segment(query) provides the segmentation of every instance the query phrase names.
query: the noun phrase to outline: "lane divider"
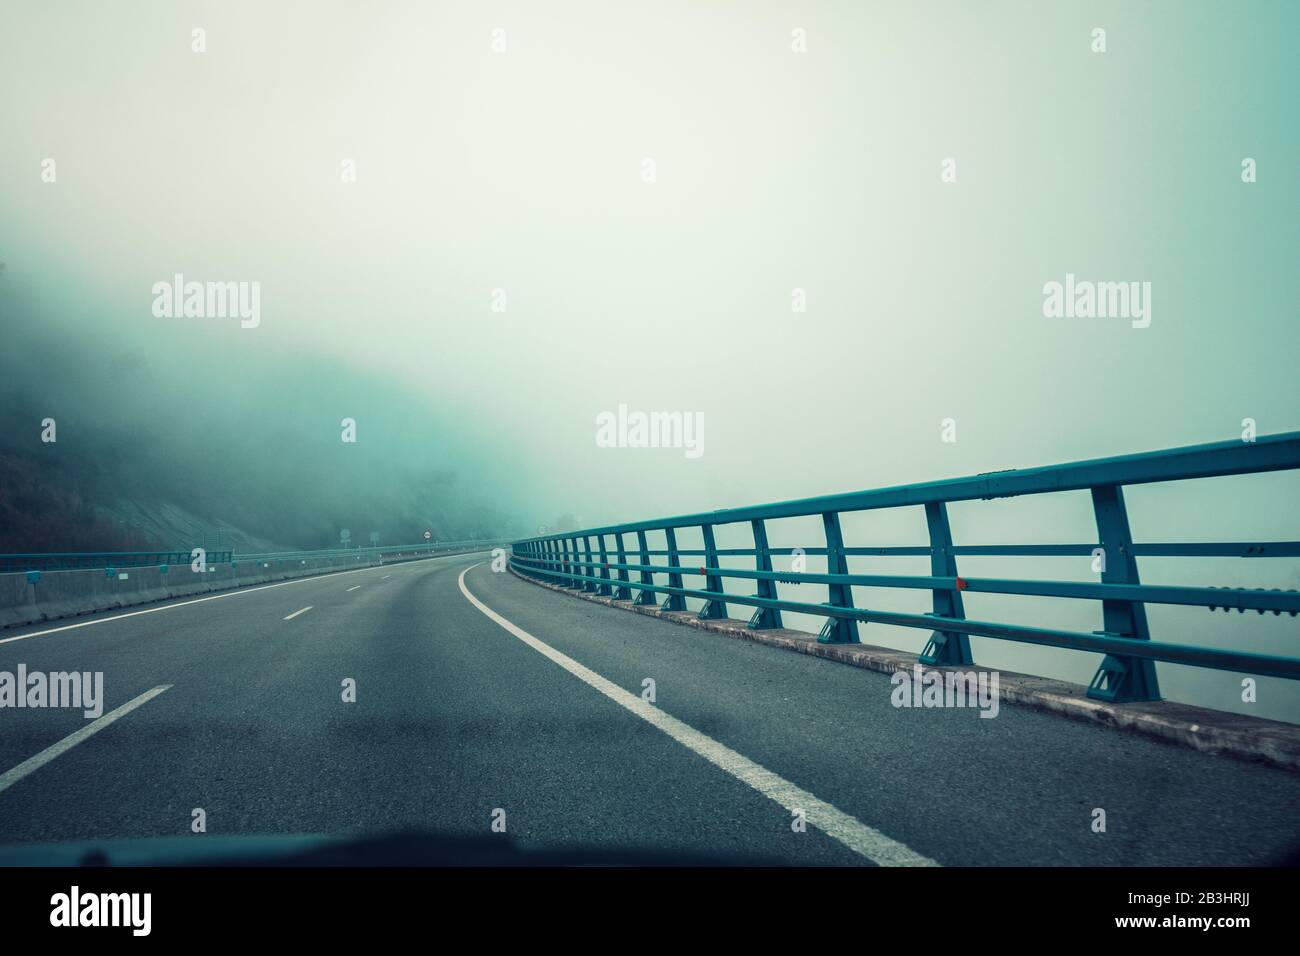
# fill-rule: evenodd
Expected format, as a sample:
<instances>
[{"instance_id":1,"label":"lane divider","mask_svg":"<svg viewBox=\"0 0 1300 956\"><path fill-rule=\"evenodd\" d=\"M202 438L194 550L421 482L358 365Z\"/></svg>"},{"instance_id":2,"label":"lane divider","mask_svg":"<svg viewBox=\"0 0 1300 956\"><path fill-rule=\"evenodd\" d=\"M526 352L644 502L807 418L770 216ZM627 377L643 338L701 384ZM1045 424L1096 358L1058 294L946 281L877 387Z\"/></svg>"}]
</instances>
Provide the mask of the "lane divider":
<instances>
[{"instance_id":1,"label":"lane divider","mask_svg":"<svg viewBox=\"0 0 1300 956\"><path fill-rule=\"evenodd\" d=\"M287 621L291 620L312 609L313 606L307 606L284 617L283 620Z\"/></svg>"},{"instance_id":2,"label":"lane divider","mask_svg":"<svg viewBox=\"0 0 1300 956\"><path fill-rule=\"evenodd\" d=\"M361 585L357 585L346 589L346 593L350 593L350 592L358 589L362 586Z\"/></svg>"},{"instance_id":3,"label":"lane divider","mask_svg":"<svg viewBox=\"0 0 1300 956\"><path fill-rule=\"evenodd\" d=\"M789 811L804 810L807 821L857 854L880 866L940 866L937 862L891 838L661 710L567 656L501 616L474 596L465 585L465 575L480 564L476 564L461 572L457 582L461 592L471 604L496 624L576 677L705 759Z\"/></svg>"},{"instance_id":4,"label":"lane divider","mask_svg":"<svg viewBox=\"0 0 1300 956\"><path fill-rule=\"evenodd\" d=\"M4 791L54 759L172 687L168 684L157 686L95 720L18 765L0 776L0 792Z\"/></svg>"}]
</instances>

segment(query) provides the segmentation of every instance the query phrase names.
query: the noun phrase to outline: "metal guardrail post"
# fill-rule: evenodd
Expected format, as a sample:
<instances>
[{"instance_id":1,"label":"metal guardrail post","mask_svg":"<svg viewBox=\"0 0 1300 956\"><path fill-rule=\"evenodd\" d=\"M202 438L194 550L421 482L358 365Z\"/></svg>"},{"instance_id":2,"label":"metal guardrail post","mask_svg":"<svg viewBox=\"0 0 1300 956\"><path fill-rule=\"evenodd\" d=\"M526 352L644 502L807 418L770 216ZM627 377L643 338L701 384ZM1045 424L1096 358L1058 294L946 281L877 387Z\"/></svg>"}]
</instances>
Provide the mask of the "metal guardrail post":
<instances>
[{"instance_id":1,"label":"metal guardrail post","mask_svg":"<svg viewBox=\"0 0 1300 956\"><path fill-rule=\"evenodd\" d=\"M566 551L566 573L570 575L577 574L579 570L576 565L578 558L578 551L577 536L565 539ZM565 586L570 589L583 590L583 583L567 578Z\"/></svg>"},{"instance_id":2,"label":"metal guardrail post","mask_svg":"<svg viewBox=\"0 0 1300 956\"><path fill-rule=\"evenodd\" d=\"M822 513L827 552L827 574L849 574L838 512L831 511ZM818 636L819 643L859 643L857 620L839 617L828 617ZM848 584L828 584L829 606L853 608L852 589Z\"/></svg>"},{"instance_id":3,"label":"metal guardrail post","mask_svg":"<svg viewBox=\"0 0 1300 956\"><path fill-rule=\"evenodd\" d=\"M1102 583L1140 584L1122 488L1116 484L1093 487L1091 492L1102 551ZM1159 700L1160 696L1154 660L1107 654L1089 685L1087 697L1118 702ZM1124 600L1103 600L1103 629L1095 634L1151 640L1143 602Z\"/></svg>"},{"instance_id":4,"label":"metal guardrail post","mask_svg":"<svg viewBox=\"0 0 1300 956\"><path fill-rule=\"evenodd\" d=\"M937 577L958 577L946 504L939 502L928 502L925 506L931 553L931 575ZM963 633L933 631L919 659L922 664L946 666L969 665L973 663L968 635ZM965 618L960 579L958 585L955 589L936 589L932 590L934 615L949 618Z\"/></svg>"},{"instance_id":5,"label":"metal guardrail post","mask_svg":"<svg viewBox=\"0 0 1300 956\"><path fill-rule=\"evenodd\" d=\"M599 563L600 567L589 567L586 572L590 576L602 579L603 561L598 561L599 553L599 547L592 543L592 537L588 535L585 539L587 550L587 559L593 566ZM588 590L592 593L600 593L601 585L598 581L588 582Z\"/></svg>"},{"instance_id":6,"label":"metal guardrail post","mask_svg":"<svg viewBox=\"0 0 1300 956\"><path fill-rule=\"evenodd\" d=\"M674 528L665 528L669 567L680 567L680 558ZM686 611L685 598L678 594L669 593L665 598L661 606L662 611ZM682 576L679 572L670 571L668 575L668 587L683 588Z\"/></svg>"},{"instance_id":7,"label":"metal guardrail post","mask_svg":"<svg viewBox=\"0 0 1300 956\"><path fill-rule=\"evenodd\" d=\"M611 578L608 562L608 555L604 533L597 536L599 547L600 575L602 583L597 586L596 593L602 596L609 596L613 592L609 582Z\"/></svg>"},{"instance_id":8,"label":"metal guardrail post","mask_svg":"<svg viewBox=\"0 0 1300 956\"><path fill-rule=\"evenodd\" d=\"M765 523L762 519L753 519L751 523L755 549L756 571L772 573L773 569ZM749 628L760 629L783 628L783 623L780 609L759 607L754 612L748 624ZM777 596L776 582L770 578L757 580L757 592L756 597L775 600Z\"/></svg>"},{"instance_id":9,"label":"metal guardrail post","mask_svg":"<svg viewBox=\"0 0 1300 956\"><path fill-rule=\"evenodd\" d=\"M640 564L647 567L650 563L649 551L644 529L636 532L640 554ZM655 604L654 592L643 589L639 591L633 604L640 605L651 605ZM643 570L640 573L640 580L642 584L654 585L653 573Z\"/></svg>"},{"instance_id":10,"label":"metal guardrail post","mask_svg":"<svg viewBox=\"0 0 1300 956\"><path fill-rule=\"evenodd\" d=\"M718 558L713 524L703 524L701 527L704 541L706 570L718 568ZM697 615L699 619L725 619L728 615L726 602L719 599L708 599ZM709 572L706 576L706 590L721 593L724 589L722 577Z\"/></svg>"},{"instance_id":11,"label":"metal guardrail post","mask_svg":"<svg viewBox=\"0 0 1300 956\"><path fill-rule=\"evenodd\" d=\"M630 579L626 567L620 567L618 574L619 585L614 592L615 600L632 600L631 590L627 585ZM616 532L614 536L616 545L617 560L620 565L625 565L627 561L624 540L622 532Z\"/></svg>"},{"instance_id":12,"label":"metal guardrail post","mask_svg":"<svg viewBox=\"0 0 1300 956\"><path fill-rule=\"evenodd\" d=\"M585 563L580 572L587 576L594 576L590 565L592 558L591 540L589 535L584 535L581 540L582 542L582 548L583 560ZM595 583L588 581L583 581L580 586L584 592L589 593L596 591L597 587Z\"/></svg>"}]
</instances>

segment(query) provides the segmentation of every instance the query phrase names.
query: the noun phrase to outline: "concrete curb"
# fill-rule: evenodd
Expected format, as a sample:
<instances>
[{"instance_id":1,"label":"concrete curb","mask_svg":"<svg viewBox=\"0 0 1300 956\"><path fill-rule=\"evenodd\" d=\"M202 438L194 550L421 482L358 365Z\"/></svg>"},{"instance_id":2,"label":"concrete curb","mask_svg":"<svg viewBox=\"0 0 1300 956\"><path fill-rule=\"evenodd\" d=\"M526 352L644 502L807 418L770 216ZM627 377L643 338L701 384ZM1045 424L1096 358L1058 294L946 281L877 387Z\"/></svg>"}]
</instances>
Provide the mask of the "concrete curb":
<instances>
[{"instance_id":1,"label":"concrete curb","mask_svg":"<svg viewBox=\"0 0 1300 956\"><path fill-rule=\"evenodd\" d=\"M1085 686L1043 677L999 670L1000 700L1185 746L1204 753L1266 763L1282 769L1300 772L1300 726L1168 701L1114 704L1087 698ZM820 644L812 633L788 629L752 630L741 619L699 620L693 612L662 611L657 605L641 605L541 581L520 573L511 565L511 573L528 583L578 597L594 603L635 612L701 630L820 657L879 672L909 671L918 663L914 654L871 645ZM989 670L976 665L962 670L979 672ZM923 671L945 671L950 668L924 667Z\"/></svg>"}]
</instances>

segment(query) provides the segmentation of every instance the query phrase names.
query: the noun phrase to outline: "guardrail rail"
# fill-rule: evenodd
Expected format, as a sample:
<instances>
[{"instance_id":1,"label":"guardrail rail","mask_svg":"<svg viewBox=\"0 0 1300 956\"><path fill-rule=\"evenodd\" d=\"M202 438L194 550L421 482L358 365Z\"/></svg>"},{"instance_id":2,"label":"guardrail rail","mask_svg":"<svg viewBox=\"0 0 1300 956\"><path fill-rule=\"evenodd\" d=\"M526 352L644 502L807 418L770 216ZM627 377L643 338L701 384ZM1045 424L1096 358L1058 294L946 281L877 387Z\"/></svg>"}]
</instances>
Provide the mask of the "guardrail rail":
<instances>
[{"instance_id":1,"label":"guardrail rail","mask_svg":"<svg viewBox=\"0 0 1300 956\"><path fill-rule=\"evenodd\" d=\"M186 550L125 552L80 552L9 554L0 555L0 573L7 572L54 570L77 570L188 565L192 560L192 550ZM206 560L210 563L226 563L232 559L232 552L228 550L206 552Z\"/></svg>"},{"instance_id":2,"label":"guardrail rail","mask_svg":"<svg viewBox=\"0 0 1300 956\"><path fill-rule=\"evenodd\" d=\"M114 552L56 552L0 554L0 573L64 570L110 570L147 567L171 567L191 564L196 558L196 548L164 551ZM300 561L352 556L362 559L377 555L403 555L434 554L446 551L508 544L510 539L468 539L464 540L423 542L412 544L262 553L238 553L231 550L206 550L203 556L207 565L230 564L234 566L241 562L268 562Z\"/></svg>"}]
</instances>

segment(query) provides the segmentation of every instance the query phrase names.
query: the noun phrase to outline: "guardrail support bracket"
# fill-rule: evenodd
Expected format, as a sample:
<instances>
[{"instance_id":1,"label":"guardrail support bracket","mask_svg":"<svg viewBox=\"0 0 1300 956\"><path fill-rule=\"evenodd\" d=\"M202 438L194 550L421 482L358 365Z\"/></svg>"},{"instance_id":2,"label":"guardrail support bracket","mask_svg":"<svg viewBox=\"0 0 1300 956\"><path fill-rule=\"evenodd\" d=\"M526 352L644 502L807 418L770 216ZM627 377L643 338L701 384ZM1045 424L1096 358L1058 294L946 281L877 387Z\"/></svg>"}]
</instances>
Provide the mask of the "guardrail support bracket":
<instances>
[{"instance_id":1,"label":"guardrail support bracket","mask_svg":"<svg viewBox=\"0 0 1300 956\"><path fill-rule=\"evenodd\" d=\"M829 644L848 644L861 643L855 626L856 622L848 619L836 617L828 617L817 636L818 643ZM822 606L833 607L838 605L824 602Z\"/></svg>"},{"instance_id":2,"label":"guardrail support bracket","mask_svg":"<svg viewBox=\"0 0 1300 956\"><path fill-rule=\"evenodd\" d=\"M715 536L713 526L704 523L701 527L705 553L705 567L700 569L705 573L706 590L715 593L726 593L721 575L707 573L709 569L718 567L719 563ZM724 619L728 617L726 602L722 599L708 599L697 615L699 620Z\"/></svg>"},{"instance_id":3,"label":"guardrail support bracket","mask_svg":"<svg viewBox=\"0 0 1300 956\"><path fill-rule=\"evenodd\" d=\"M1153 662L1149 660L1106 654L1092 680L1087 691L1088 698L1118 703L1160 700L1158 687L1153 688L1148 681L1148 671L1153 678ZM1109 634L1105 632L1093 632L1103 636L1128 636Z\"/></svg>"},{"instance_id":4,"label":"guardrail support bracket","mask_svg":"<svg viewBox=\"0 0 1300 956\"><path fill-rule=\"evenodd\" d=\"M931 574L936 577L951 577L956 579L956 589L934 589L932 593L933 611L931 615L952 618L965 618L965 612L961 594L962 580L958 575L947 508L944 502L928 502L925 507L931 554ZM933 666L968 666L973 664L968 634L934 631L918 659L920 663Z\"/></svg>"},{"instance_id":5,"label":"guardrail support bracket","mask_svg":"<svg viewBox=\"0 0 1300 956\"><path fill-rule=\"evenodd\" d=\"M639 560L642 567L647 567L650 563L648 543L643 529L636 532L639 551ZM656 603L655 592L642 589L638 593L633 605L642 606L651 606ZM653 573L642 569L640 573L640 583L654 586Z\"/></svg>"},{"instance_id":6,"label":"guardrail support bracket","mask_svg":"<svg viewBox=\"0 0 1300 956\"><path fill-rule=\"evenodd\" d=\"M1101 581L1105 583L1138 585L1140 581L1122 488L1117 485L1101 485L1091 489L1097 527L1102 548ZM1112 702L1151 701L1161 700L1154 660L1107 654L1089 685L1086 697ZM1103 629L1096 634L1142 640L1151 640L1144 604L1138 601L1103 600Z\"/></svg>"},{"instance_id":7,"label":"guardrail support bracket","mask_svg":"<svg viewBox=\"0 0 1300 956\"><path fill-rule=\"evenodd\" d=\"M668 555L668 562L670 567L680 567L680 559L676 537L674 528L665 528L665 533ZM684 597L680 594L668 593L661 606L661 610L668 611L687 611ZM679 589L684 587L680 572L668 572L668 586Z\"/></svg>"},{"instance_id":8,"label":"guardrail support bracket","mask_svg":"<svg viewBox=\"0 0 1300 956\"><path fill-rule=\"evenodd\" d=\"M629 578L626 568L620 567L618 574L619 583L613 594L615 600L632 600L631 590L627 585ZM614 533L614 538L616 546L617 561L620 566L627 563L624 541L622 532Z\"/></svg>"},{"instance_id":9,"label":"guardrail support bracket","mask_svg":"<svg viewBox=\"0 0 1300 956\"><path fill-rule=\"evenodd\" d=\"M771 561L770 547L763 519L752 519L751 526L755 548L756 570L763 573L770 573L774 570ZM750 618L748 626L752 629L778 629L784 627L781 612L778 608L758 607ZM771 578L758 578L757 583L757 593L755 597L777 600L778 595L775 583Z\"/></svg>"},{"instance_id":10,"label":"guardrail support bracket","mask_svg":"<svg viewBox=\"0 0 1300 956\"><path fill-rule=\"evenodd\" d=\"M699 620L718 619L725 619L727 616L725 609L725 603L720 601L707 600L696 616Z\"/></svg>"},{"instance_id":11,"label":"guardrail support bracket","mask_svg":"<svg viewBox=\"0 0 1300 956\"><path fill-rule=\"evenodd\" d=\"M918 659L920 663L931 666L963 666L972 664L968 635L934 631Z\"/></svg>"},{"instance_id":12,"label":"guardrail support bracket","mask_svg":"<svg viewBox=\"0 0 1300 956\"><path fill-rule=\"evenodd\" d=\"M838 512L827 512L822 514L827 552L826 560L828 574L849 574ZM847 617L828 617L818 636L818 643L860 643L857 621ZM823 604L829 607L854 608L851 586L844 584L829 584L828 590L829 601Z\"/></svg>"},{"instance_id":13,"label":"guardrail support bracket","mask_svg":"<svg viewBox=\"0 0 1300 956\"><path fill-rule=\"evenodd\" d=\"M599 558L601 565L600 573L601 581L597 588L597 593L601 596L608 596L612 595L611 577L609 565L609 558L605 542L605 535L598 535L599 550Z\"/></svg>"}]
</instances>

